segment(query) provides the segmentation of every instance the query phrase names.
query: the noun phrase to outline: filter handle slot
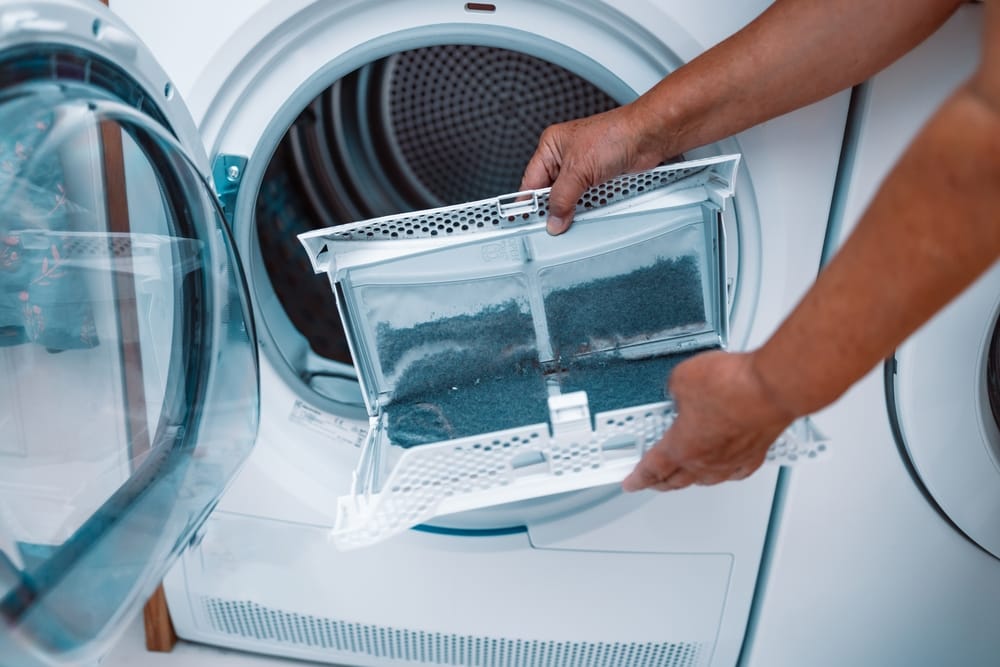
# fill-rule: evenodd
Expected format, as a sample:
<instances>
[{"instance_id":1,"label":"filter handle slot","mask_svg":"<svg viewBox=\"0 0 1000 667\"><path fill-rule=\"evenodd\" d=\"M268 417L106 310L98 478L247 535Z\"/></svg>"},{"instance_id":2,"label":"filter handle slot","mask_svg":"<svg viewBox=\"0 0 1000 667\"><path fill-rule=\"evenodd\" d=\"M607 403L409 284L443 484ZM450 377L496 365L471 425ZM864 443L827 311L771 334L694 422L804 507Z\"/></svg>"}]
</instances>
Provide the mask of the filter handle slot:
<instances>
[{"instance_id":1,"label":"filter handle slot","mask_svg":"<svg viewBox=\"0 0 1000 667\"><path fill-rule=\"evenodd\" d=\"M524 191L497 198L497 208L501 223L501 227L507 227L514 226L528 222L523 216L529 216L539 211L539 200L538 191Z\"/></svg>"}]
</instances>

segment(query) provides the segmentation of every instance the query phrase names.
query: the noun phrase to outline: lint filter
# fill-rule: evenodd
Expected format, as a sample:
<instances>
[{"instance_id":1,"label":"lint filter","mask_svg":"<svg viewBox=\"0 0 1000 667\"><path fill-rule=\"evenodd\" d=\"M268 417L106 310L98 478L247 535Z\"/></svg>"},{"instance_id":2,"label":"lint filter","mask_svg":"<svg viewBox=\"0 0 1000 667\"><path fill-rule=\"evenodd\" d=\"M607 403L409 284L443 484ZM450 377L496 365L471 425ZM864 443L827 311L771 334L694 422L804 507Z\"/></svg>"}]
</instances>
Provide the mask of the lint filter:
<instances>
[{"instance_id":1,"label":"lint filter","mask_svg":"<svg viewBox=\"0 0 1000 667\"><path fill-rule=\"evenodd\" d=\"M522 192L465 204L385 217L300 234L315 271L328 274L356 366L371 424L349 495L339 498L333 539L342 550L365 546L442 515L620 482L673 422L674 408L664 388L674 366L697 353L728 346L729 315L723 212L732 195L740 156L732 155L678 163L618 178L587 191L578 202L571 231L555 238L546 233L549 189ZM768 451L767 462L789 464L818 457L829 447L806 418L793 424Z\"/></svg>"}]
</instances>

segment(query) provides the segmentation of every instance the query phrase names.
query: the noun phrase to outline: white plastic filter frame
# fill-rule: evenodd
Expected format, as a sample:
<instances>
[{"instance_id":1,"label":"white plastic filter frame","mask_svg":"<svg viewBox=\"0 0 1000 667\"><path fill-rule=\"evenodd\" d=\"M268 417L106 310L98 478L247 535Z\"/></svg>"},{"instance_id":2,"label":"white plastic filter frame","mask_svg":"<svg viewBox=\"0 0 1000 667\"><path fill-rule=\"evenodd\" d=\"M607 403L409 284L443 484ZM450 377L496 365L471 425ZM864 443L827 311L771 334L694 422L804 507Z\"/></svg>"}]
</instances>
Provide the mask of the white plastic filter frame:
<instances>
[{"instance_id":1,"label":"white plastic filter frame","mask_svg":"<svg viewBox=\"0 0 1000 667\"><path fill-rule=\"evenodd\" d=\"M547 219L550 188L513 193L479 201L405 214L391 215L351 224L316 230L299 235L316 273L329 273L333 279L339 269L391 259L430 249L440 249L451 243L466 241L463 237L516 227L530 229L527 225L542 226ZM730 155L689 161L615 178L585 191L578 201L575 210L575 220L582 221L597 217L605 217L655 201L657 206L663 208L708 201L722 208L733 195L736 172L741 157ZM387 244L356 244L349 241L394 241Z\"/></svg>"},{"instance_id":2,"label":"white plastic filter frame","mask_svg":"<svg viewBox=\"0 0 1000 667\"><path fill-rule=\"evenodd\" d=\"M521 238L534 234L549 238L544 232L550 188L515 193L464 204L389 216L299 234L316 273L328 272L357 372L368 415L376 416L392 388L381 367L373 328L367 320L372 316L359 294L381 283L398 289L414 287L421 282L438 285L494 280L499 282L484 291L494 293L509 275L501 266L484 270L454 265L440 267L444 255L422 255L465 247L483 247L483 257L494 244L518 245ZM729 313L725 232L717 217L732 194L740 156L730 155L690 161L619 177L584 192L576 207L577 230L584 222L628 214L639 215L650 209L661 212L695 208L698 213L685 215L679 224L652 222L653 231L635 230L627 238L620 225L612 242L601 227L597 243L580 240L576 233L574 251L540 269L533 258L539 281L546 281L542 273L574 260L591 259L628 246L650 243L662 235L683 233L682 228L698 227L700 241L686 240L705 247L688 249L703 258L703 293L708 331L670 336L672 352L728 345ZM546 336L538 332L540 362L552 361L551 350L543 350ZM377 277L358 280L355 276L379 268ZM544 309L537 303L532 309L539 313ZM422 269L413 270L414 258Z\"/></svg>"},{"instance_id":3,"label":"white plastic filter frame","mask_svg":"<svg viewBox=\"0 0 1000 667\"><path fill-rule=\"evenodd\" d=\"M439 516L620 482L676 418L672 402L664 401L591 414L585 391L555 395L548 398L549 421L403 449L387 442L385 418L372 387L373 364L363 342L371 337L355 330L341 283L350 270L406 258L446 247L544 229L549 192L548 188L410 214L396 215L308 233L299 236L317 272L328 272L360 371L371 416L370 429L352 484L352 494L339 498L333 540L340 550L367 546ZM722 156L661 167L643 173L624 176L588 190L577 203L577 222L651 210L663 210L698 205L723 208L731 196L740 156ZM828 451L828 444L807 418L795 423L770 447L765 461L784 466L815 459ZM713 245L722 265L718 287L721 313L714 337L716 347L727 342L728 305L725 285L724 240L719 237ZM686 342L704 348L704 337ZM675 349L685 349L683 340Z\"/></svg>"},{"instance_id":4,"label":"white plastic filter frame","mask_svg":"<svg viewBox=\"0 0 1000 667\"><path fill-rule=\"evenodd\" d=\"M407 449L399 458L385 481L379 485L376 478L385 453L377 441L375 423L365 444L362 461L354 475L353 494L339 497L333 539L338 548L344 550L369 546L435 517L586 488L620 483L633 469L647 449L658 441L677 416L670 401L599 413L592 431L584 394L577 392L549 399L553 415L571 411L581 416L560 421L551 432L545 423ZM829 443L807 418L794 423L768 450L766 463L786 466L815 459L828 452ZM567 401L553 408L554 398Z\"/></svg>"}]
</instances>

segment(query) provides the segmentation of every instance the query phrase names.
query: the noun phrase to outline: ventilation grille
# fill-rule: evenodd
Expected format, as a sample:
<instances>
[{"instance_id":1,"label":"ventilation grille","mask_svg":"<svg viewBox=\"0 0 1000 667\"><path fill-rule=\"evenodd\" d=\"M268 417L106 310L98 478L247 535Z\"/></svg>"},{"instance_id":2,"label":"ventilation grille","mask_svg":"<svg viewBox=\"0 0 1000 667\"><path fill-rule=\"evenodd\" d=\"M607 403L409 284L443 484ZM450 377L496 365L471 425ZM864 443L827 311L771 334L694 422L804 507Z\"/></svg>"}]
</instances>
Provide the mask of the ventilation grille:
<instances>
[{"instance_id":1,"label":"ventilation grille","mask_svg":"<svg viewBox=\"0 0 1000 667\"><path fill-rule=\"evenodd\" d=\"M363 240L393 238L416 238L467 233L495 229L519 219L525 222L535 222L547 219L549 191L537 194L537 206L512 202L508 208L498 205L496 199L426 211L411 215L400 215L328 230L327 238L338 240ZM703 167L663 168L622 176L587 190L577 202L576 213L580 214L590 209L622 201L652 190L659 190L679 181L702 174L708 179L710 169ZM521 214L522 206L532 209Z\"/></svg>"},{"instance_id":2,"label":"ventilation grille","mask_svg":"<svg viewBox=\"0 0 1000 667\"><path fill-rule=\"evenodd\" d=\"M411 630L368 624L362 624L276 610L251 602L204 597L201 604L214 631L270 644L269 650L280 650L280 645L307 647L341 653L350 653L423 665L450 665L470 667L699 667L708 663L710 652L705 644L653 642L636 643L523 640L483 635L461 635Z\"/></svg>"}]
</instances>

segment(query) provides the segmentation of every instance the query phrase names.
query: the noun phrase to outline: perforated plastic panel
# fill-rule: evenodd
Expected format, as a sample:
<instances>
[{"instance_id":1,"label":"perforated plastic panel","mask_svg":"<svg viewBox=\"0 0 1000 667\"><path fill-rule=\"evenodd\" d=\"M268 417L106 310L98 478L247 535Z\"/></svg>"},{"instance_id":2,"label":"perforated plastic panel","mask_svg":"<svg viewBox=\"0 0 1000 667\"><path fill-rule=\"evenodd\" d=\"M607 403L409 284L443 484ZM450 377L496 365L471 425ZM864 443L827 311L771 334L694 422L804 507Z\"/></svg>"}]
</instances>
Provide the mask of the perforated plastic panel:
<instances>
[{"instance_id":1,"label":"perforated plastic panel","mask_svg":"<svg viewBox=\"0 0 1000 667\"><path fill-rule=\"evenodd\" d=\"M80 259L84 257L117 257L155 254L155 247L149 244L143 244L135 243L131 235L87 234L78 233L71 235L63 235L61 239L62 243L62 255L68 259Z\"/></svg>"},{"instance_id":2,"label":"perforated plastic panel","mask_svg":"<svg viewBox=\"0 0 1000 667\"><path fill-rule=\"evenodd\" d=\"M200 604L214 632L256 641L262 650L278 651L289 645L317 649L316 658L326 651L399 661L411 665L450 665L469 667L698 667L708 664L711 655L710 646L693 642L603 642L532 640L484 635L459 635L361 623L282 611L251 602L204 597Z\"/></svg>"},{"instance_id":3,"label":"perforated plastic panel","mask_svg":"<svg viewBox=\"0 0 1000 667\"><path fill-rule=\"evenodd\" d=\"M403 215L374 221L367 225L353 225L342 230L330 230L326 237L333 239L362 240L381 238L417 238L459 234L499 228L505 224L519 219L534 222L547 219L549 193L548 189L535 195L533 200L521 202L510 196L504 204L491 200L434 210L407 216ZM653 190L665 192L664 187L687 178L686 187L694 185L694 175L703 173L707 182L709 174L707 166L649 171L618 177L604 184L588 189L577 202L576 213L583 213L590 209L620 202Z\"/></svg>"},{"instance_id":4,"label":"perforated plastic panel","mask_svg":"<svg viewBox=\"0 0 1000 667\"><path fill-rule=\"evenodd\" d=\"M183 272L195 266L203 250L202 242L192 239L175 238L152 234L95 232L54 232L38 230L30 230L13 234L26 248L47 248L54 243L58 243L60 260L64 265L101 270L114 269L149 278L161 278L169 272Z\"/></svg>"},{"instance_id":5,"label":"perforated plastic panel","mask_svg":"<svg viewBox=\"0 0 1000 667\"><path fill-rule=\"evenodd\" d=\"M619 482L633 469L645 451L672 425L675 416L670 402L597 414L595 429L590 430L589 416L581 420L580 429L558 429L551 436L547 423L409 449L400 457L379 494L342 497L340 501L334 538L339 549L351 549L370 545L440 515L569 490ZM816 458L828 450L828 443L806 419L791 426L769 449L765 460L770 464L789 465Z\"/></svg>"}]
</instances>

